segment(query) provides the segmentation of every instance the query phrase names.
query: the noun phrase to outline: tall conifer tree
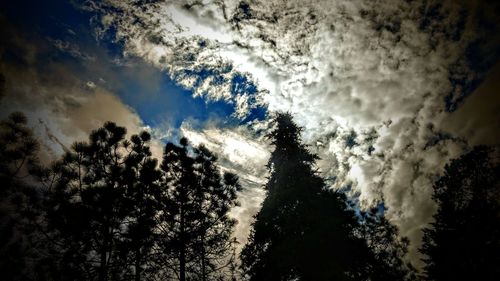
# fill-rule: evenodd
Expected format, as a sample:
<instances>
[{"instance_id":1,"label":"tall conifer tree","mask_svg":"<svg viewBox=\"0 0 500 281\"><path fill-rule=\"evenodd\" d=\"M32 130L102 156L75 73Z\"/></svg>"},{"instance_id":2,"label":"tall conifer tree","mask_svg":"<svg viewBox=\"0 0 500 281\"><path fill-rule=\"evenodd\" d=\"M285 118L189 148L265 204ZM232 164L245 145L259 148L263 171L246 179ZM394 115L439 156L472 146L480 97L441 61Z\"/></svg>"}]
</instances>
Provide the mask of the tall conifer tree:
<instances>
[{"instance_id":1,"label":"tall conifer tree","mask_svg":"<svg viewBox=\"0 0 500 281\"><path fill-rule=\"evenodd\" d=\"M158 205L156 199L159 192L159 181L161 174L157 167L157 160L151 157L151 151L147 144L151 137L148 132L143 132L139 135L135 135L131 137L130 151L124 159L123 181L126 188L125 192L123 205L125 216L124 225L126 225L126 229L121 238L119 250L120 257L125 264L126 269L131 272L135 281L147 280L158 272L158 267L151 258L157 237L156 233L156 217L158 209Z\"/></svg>"},{"instance_id":2,"label":"tall conifer tree","mask_svg":"<svg viewBox=\"0 0 500 281\"><path fill-rule=\"evenodd\" d=\"M160 202L162 210L159 224L161 231L162 240L160 243L166 254L164 260L169 263L165 266L173 269L175 276L166 276L166 278L177 279L181 281L185 281L187 277L188 267L193 257L190 250L193 242L196 231L196 221L199 220L199 211L196 205L194 194L196 187L196 178L194 174L194 160L189 155L187 139L183 138L180 142L181 146L174 145L173 143L168 143L165 148L161 168L163 172L163 192Z\"/></svg>"},{"instance_id":3,"label":"tall conifer tree","mask_svg":"<svg viewBox=\"0 0 500 281\"><path fill-rule=\"evenodd\" d=\"M267 195L260 211L256 216L250 238L241 255L243 269L251 280L309 280L313 281L330 280L359 280L364 274L364 267L370 256L366 243L353 235L353 230L357 223L353 212L346 210L346 203L342 195L326 189L325 184L314 168L315 161L318 157L310 152L301 141L301 128L294 123L290 114L282 113L276 116L274 129L269 135L275 148L271 155L268 165L270 175L266 185Z\"/></svg>"}]
</instances>

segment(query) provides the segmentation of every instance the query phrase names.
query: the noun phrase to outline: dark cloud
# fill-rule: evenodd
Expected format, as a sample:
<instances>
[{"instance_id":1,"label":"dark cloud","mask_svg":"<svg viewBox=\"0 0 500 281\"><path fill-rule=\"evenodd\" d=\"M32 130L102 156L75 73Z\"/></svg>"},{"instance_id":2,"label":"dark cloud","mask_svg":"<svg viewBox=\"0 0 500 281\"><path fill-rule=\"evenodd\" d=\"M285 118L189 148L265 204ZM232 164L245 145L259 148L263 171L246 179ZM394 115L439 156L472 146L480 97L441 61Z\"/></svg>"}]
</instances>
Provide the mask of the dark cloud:
<instances>
[{"instance_id":1,"label":"dark cloud","mask_svg":"<svg viewBox=\"0 0 500 281\"><path fill-rule=\"evenodd\" d=\"M448 132L453 135L461 138L467 140L470 145L481 145L500 146L500 88L500 64L497 64L488 74L483 83L479 85L477 89L464 100L462 105L454 112L445 117L439 127Z\"/></svg>"}]
</instances>

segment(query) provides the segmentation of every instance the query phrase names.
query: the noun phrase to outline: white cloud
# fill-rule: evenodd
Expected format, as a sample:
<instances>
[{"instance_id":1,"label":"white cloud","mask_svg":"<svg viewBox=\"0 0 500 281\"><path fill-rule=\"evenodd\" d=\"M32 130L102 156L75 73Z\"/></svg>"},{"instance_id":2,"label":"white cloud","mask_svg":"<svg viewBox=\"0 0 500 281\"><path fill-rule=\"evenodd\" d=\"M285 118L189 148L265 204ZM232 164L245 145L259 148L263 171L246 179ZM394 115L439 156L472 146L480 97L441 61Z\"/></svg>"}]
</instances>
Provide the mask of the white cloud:
<instances>
[{"instance_id":1,"label":"white cloud","mask_svg":"<svg viewBox=\"0 0 500 281\"><path fill-rule=\"evenodd\" d=\"M255 134L246 126L242 126L229 129L219 129L209 125L200 131L193 129L185 122L181 128L182 133L194 146L203 145L219 156L218 162L222 170L235 173L239 176L243 189L238 195L238 199L241 205L232 209L230 215L238 220L238 226L235 232L235 236L242 246L246 243L253 217L259 209L265 194L264 185L267 172L265 167L269 157L269 148L262 138L255 140ZM257 126L262 126L262 124L257 124Z\"/></svg>"},{"instance_id":2,"label":"white cloud","mask_svg":"<svg viewBox=\"0 0 500 281\"><path fill-rule=\"evenodd\" d=\"M445 96L456 102L463 98L463 89L483 73L473 71L467 64L465 48L484 34L478 30L474 4L451 1L408 2L404 1L298 1L204 1L193 3L189 1L156 3L137 8L128 1L110 1L93 3L92 9L103 14L99 32L112 25L117 28L117 38L124 41L126 53L137 55L166 71L182 85L193 90L194 94L211 99L225 100L237 106L237 116L243 117L256 101L243 93L231 93L232 79L238 75L250 77L258 87L257 101L264 102L271 111L282 110L291 112L299 124L305 127L304 138L322 158L319 165L327 178L336 177L336 181L328 181L336 188L351 184L365 205L382 198L386 201L387 215L412 242L410 253L413 262L419 263L418 247L421 239L421 227L429 222L435 207L430 199L432 182L449 159L458 155L468 144L455 137L443 134L443 127L457 133L449 123L447 110L454 106L444 104ZM230 162L236 165L246 159L243 151L231 149L231 134L214 129L202 132L186 131L196 142L207 142ZM119 9L122 16L114 15L106 9L110 6ZM352 131L357 136L347 144Z\"/></svg>"}]
</instances>

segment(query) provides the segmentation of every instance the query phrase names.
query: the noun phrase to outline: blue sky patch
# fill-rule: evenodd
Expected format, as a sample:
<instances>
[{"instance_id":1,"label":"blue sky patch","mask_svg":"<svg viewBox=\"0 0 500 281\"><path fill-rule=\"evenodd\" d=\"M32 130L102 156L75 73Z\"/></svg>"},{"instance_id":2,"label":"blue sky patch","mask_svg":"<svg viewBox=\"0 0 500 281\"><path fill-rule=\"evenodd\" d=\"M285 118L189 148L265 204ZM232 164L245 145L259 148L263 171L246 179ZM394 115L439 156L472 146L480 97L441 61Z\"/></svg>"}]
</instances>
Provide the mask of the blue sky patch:
<instances>
[{"instance_id":1,"label":"blue sky patch","mask_svg":"<svg viewBox=\"0 0 500 281\"><path fill-rule=\"evenodd\" d=\"M193 97L193 92L180 86L164 72L138 58L122 56L123 44L114 40L114 30L109 30L98 40L93 32L93 14L79 9L70 1L41 1L21 0L11 4L3 3L5 15L18 26L35 34L49 49L39 55L37 66L41 68L48 65L61 64L77 77L82 80L82 84L91 83L109 90L119 96L122 101L136 111L146 125L153 127L169 127L177 130L185 120L189 120L193 128L202 127L208 122L215 122L218 126L229 127L244 124L255 119L262 120L266 117L267 109L261 106L251 108L248 116L241 120L234 118L235 106L233 102L223 100L209 101L202 97ZM231 83L231 90L234 95L249 94L254 104L257 86L245 76L241 74L235 75L230 82L222 75L233 70L231 64L217 69L201 69L194 71L187 71L181 75L197 77L197 84L209 77L213 78L213 85ZM5 58L16 59L15 53L9 55L7 50Z\"/></svg>"}]
</instances>

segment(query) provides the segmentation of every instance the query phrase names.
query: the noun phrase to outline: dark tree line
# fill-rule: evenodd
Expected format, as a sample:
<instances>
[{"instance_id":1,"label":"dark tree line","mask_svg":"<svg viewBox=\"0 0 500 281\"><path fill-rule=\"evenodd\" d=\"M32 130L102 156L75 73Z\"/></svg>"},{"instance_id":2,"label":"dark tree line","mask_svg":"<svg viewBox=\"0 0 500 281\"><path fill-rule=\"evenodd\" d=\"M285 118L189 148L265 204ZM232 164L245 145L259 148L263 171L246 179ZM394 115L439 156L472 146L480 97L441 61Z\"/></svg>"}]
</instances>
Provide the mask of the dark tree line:
<instances>
[{"instance_id":1,"label":"dark tree line","mask_svg":"<svg viewBox=\"0 0 500 281\"><path fill-rule=\"evenodd\" d=\"M0 124L0 145L1 149L0 178L2 182L0 252L3 256L0 265L2 280L213 280L228 279L234 262L232 232L236 222L228 216L228 211L237 204L236 193L240 188L237 176L230 173L221 173L216 163L218 158L204 147L191 147L186 139L180 139L180 146L170 143L166 145L161 165L152 157L148 144L150 136L146 131L126 139L126 129L110 122L91 133L88 142L75 143L72 148L50 167L40 167L36 157L38 145L27 126L25 117L17 112Z\"/></svg>"},{"instance_id":2,"label":"dark tree line","mask_svg":"<svg viewBox=\"0 0 500 281\"><path fill-rule=\"evenodd\" d=\"M497 280L500 275L500 223L499 166L494 149L478 147L447 165L444 174L434 185L434 198L439 206L434 223L424 230L424 243L421 250L426 257L424 270L420 275L405 259L408 240L399 236L397 229L376 209L355 212L343 193L327 189L315 166L316 157L301 141L301 130L287 113L276 114L273 129L268 136L274 148L268 163L269 177L265 186L267 195L253 225L248 241L238 258L232 231L237 222L228 216L229 209L237 205L238 177L230 173L221 173L215 155L203 146L192 147L184 137L178 144L167 143L160 163L153 158L149 146L151 137L146 131L126 139L126 129L110 122L90 134L88 142L78 142L50 167L41 166L37 158L39 146L22 114L16 112L0 123L0 272L3 280L254 280L258 281L305 280Z\"/></svg>"},{"instance_id":3,"label":"dark tree line","mask_svg":"<svg viewBox=\"0 0 500 281\"><path fill-rule=\"evenodd\" d=\"M433 199L438 203L438 210L434 217L434 221L428 228L424 229L424 243L420 251L426 255L424 273L429 280L499 280L500 276L500 165L498 153L491 148L479 146L446 165L444 173L434 185Z\"/></svg>"}]
</instances>

